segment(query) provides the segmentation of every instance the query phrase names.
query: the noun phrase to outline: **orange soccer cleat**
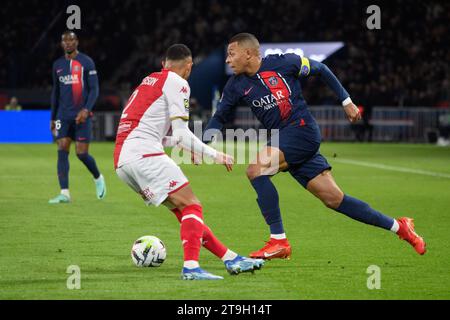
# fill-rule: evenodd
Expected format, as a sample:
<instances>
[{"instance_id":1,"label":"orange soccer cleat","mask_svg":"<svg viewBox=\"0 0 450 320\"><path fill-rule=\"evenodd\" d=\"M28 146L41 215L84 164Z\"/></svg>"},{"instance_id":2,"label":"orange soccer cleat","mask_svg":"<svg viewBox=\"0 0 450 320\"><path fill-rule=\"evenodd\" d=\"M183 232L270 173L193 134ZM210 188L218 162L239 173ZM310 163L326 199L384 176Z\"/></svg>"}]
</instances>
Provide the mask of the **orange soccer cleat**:
<instances>
[{"instance_id":1,"label":"orange soccer cleat","mask_svg":"<svg viewBox=\"0 0 450 320\"><path fill-rule=\"evenodd\" d=\"M419 236L414 230L414 220L410 218L406 217L401 218L397 219L399 225L399 229L397 233L400 239L402 239L406 241L412 245L418 254L422 255L426 253L426 244L422 237Z\"/></svg>"},{"instance_id":2,"label":"orange soccer cleat","mask_svg":"<svg viewBox=\"0 0 450 320\"><path fill-rule=\"evenodd\" d=\"M285 258L289 259L291 255L291 247L287 239L278 240L271 238L262 249L251 253L249 256L254 259L264 259L269 260L277 258L283 259Z\"/></svg>"}]
</instances>

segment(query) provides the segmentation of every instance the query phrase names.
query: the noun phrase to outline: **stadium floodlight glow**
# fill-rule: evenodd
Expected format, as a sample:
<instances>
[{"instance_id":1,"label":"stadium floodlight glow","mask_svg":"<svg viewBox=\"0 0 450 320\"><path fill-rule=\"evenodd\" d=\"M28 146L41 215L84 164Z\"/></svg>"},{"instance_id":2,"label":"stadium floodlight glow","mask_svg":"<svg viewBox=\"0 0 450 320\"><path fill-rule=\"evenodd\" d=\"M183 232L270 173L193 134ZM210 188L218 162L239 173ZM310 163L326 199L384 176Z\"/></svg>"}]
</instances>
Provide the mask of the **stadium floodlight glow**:
<instances>
[{"instance_id":1,"label":"stadium floodlight glow","mask_svg":"<svg viewBox=\"0 0 450 320\"><path fill-rule=\"evenodd\" d=\"M263 58L264 57L270 54L279 54L294 53L302 57L304 56L321 62L331 55L344 46L344 42L310 42L306 43L261 43L260 47Z\"/></svg>"},{"instance_id":2,"label":"stadium floodlight glow","mask_svg":"<svg viewBox=\"0 0 450 320\"><path fill-rule=\"evenodd\" d=\"M296 42L294 43L261 43L260 45L261 55L264 57L270 54L279 54L294 53L302 57L307 57L317 61L321 62L343 47L345 43L341 42ZM226 73L229 75L234 74L227 64L226 67Z\"/></svg>"}]
</instances>

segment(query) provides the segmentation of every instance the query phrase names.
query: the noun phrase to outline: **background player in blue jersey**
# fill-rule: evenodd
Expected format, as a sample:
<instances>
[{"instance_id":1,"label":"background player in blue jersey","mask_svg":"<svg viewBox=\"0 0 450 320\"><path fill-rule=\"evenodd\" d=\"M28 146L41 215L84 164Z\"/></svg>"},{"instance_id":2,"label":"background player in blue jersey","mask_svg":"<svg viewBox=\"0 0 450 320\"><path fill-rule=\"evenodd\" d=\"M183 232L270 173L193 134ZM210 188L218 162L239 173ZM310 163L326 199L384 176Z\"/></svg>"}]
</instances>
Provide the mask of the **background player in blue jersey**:
<instances>
[{"instance_id":1,"label":"background player in blue jersey","mask_svg":"<svg viewBox=\"0 0 450 320\"><path fill-rule=\"evenodd\" d=\"M262 60L259 49L259 42L252 34L242 33L233 37L229 42L226 63L230 66L234 73L225 86L222 97L214 114L205 131L204 140L208 141L211 133L210 129L220 130L233 112L233 108L238 105L248 105L266 129L276 129L277 132L270 142L257 156L257 160L247 168L247 175L257 194L257 202L271 233L270 239L263 248L250 254L250 257L267 259L280 258L288 258L291 254L291 247L286 237L281 217L277 190L269 177L281 171L287 171L304 187L328 207L361 222L392 231L411 244L419 254L425 254L426 248L424 240L414 232L413 219L405 217L394 219L375 210L366 203L343 193L334 180L331 173L331 167L319 151L321 136L318 125L308 110L303 96L299 79L310 76L319 76L335 93L342 103L344 111L351 122L357 121L361 117L357 108L353 103L348 93L325 64L293 54L270 55Z\"/></svg>"},{"instance_id":2,"label":"background player in blue jersey","mask_svg":"<svg viewBox=\"0 0 450 320\"><path fill-rule=\"evenodd\" d=\"M70 202L69 183L69 162L68 158L71 142L75 139L77 156L84 164L92 174L95 182L97 198L102 200L106 194L106 188L104 178L99 171L93 157L88 153L92 127L91 118L91 112L99 93L98 77L94 62L91 58L77 50L79 41L76 34L72 31L65 31L62 36L61 46L66 54L54 62L52 71L53 83L51 102L52 109L50 127L56 137L58 148L58 155L57 170L61 193L48 202L53 204Z\"/></svg>"}]
</instances>

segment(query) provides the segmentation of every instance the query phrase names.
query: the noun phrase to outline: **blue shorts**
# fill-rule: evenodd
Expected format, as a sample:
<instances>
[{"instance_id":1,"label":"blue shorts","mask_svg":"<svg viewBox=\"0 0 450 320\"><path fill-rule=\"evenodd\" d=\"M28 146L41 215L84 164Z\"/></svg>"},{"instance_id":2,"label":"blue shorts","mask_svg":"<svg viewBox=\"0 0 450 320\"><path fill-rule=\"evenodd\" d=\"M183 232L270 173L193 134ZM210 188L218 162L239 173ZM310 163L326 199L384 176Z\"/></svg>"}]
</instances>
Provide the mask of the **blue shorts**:
<instances>
[{"instance_id":1,"label":"blue shorts","mask_svg":"<svg viewBox=\"0 0 450 320\"><path fill-rule=\"evenodd\" d=\"M76 124L74 120L55 120L56 132L56 140L68 137L77 142L89 143L91 139L92 123L91 118L87 118L85 122L80 124Z\"/></svg>"},{"instance_id":2,"label":"blue shorts","mask_svg":"<svg viewBox=\"0 0 450 320\"><path fill-rule=\"evenodd\" d=\"M272 136L270 145L278 148L282 151L289 166L287 170L305 189L309 181L324 171L332 168L324 156L321 155L319 151L321 140L320 128L312 117L305 117L279 130L278 134Z\"/></svg>"}]
</instances>

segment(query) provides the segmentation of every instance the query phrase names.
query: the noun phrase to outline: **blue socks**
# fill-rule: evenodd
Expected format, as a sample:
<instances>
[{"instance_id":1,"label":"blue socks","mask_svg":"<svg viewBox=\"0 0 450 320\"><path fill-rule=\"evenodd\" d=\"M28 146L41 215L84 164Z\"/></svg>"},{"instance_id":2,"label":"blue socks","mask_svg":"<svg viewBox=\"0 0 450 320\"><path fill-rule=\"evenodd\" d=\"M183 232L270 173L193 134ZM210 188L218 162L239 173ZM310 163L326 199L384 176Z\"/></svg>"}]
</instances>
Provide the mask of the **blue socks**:
<instances>
[{"instance_id":1,"label":"blue socks","mask_svg":"<svg viewBox=\"0 0 450 320\"><path fill-rule=\"evenodd\" d=\"M59 183L61 189L69 189L69 167L70 169L69 160L69 152L62 150L58 150L57 169ZM78 158L83 162L90 172L91 172L95 179L99 178L100 173L96 165L94 158L87 153L77 154Z\"/></svg>"},{"instance_id":2,"label":"blue socks","mask_svg":"<svg viewBox=\"0 0 450 320\"><path fill-rule=\"evenodd\" d=\"M394 219L387 216L377 211L372 208L366 203L350 196L344 195L343 201L338 208L334 209L336 211L344 214L351 218L364 223L371 225L380 227L387 230L391 229L394 223Z\"/></svg>"},{"instance_id":3,"label":"blue socks","mask_svg":"<svg viewBox=\"0 0 450 320\"><path fill-rule=\"evenodd\" d=\"M271 181L269 176L260 176L250 181L255 190L258 196L257 202L264 218L267 224L269 225L271 234L283 234L284 232L279 205L279 198L278 193L275 187Z\"/></svg>"},{"instance_id":4,"label":"blue socks","mask_svg":"<svg viewBox=\"0 0 450 320\"><path fill-rule=\"evenodd\" d=\"M257 202L264 218L267 224L269 225L271 234L283 234L284 232L279 205L279 198L278 193L269 176L260 176L250 181L258 196ZM347 216L353 219L364 223L382 228L390 231L394 224L394 219L379 212L370 207L367 203L347 195L345 195L339 207L334 210Z\"/></svg>"},{"instance_id":5,"label":"blue socks","mask_svg":"<svg viewBox=\"0 0 450 320\"><path fill-rule=\"evenodd\" d=\"M95 161L93 157L87 153L80 153L82 154L77 154L77 156L84 164L92 174L96 180L97 179L98 179L100 175L100 173L98 169Z\"/></svg>"},{"instance_id":6,"label":"blue socks","mask_svg":"<svg viewBox=\"0 0 450 320\"><path fill-rule=\"evenodd\" d=\"M61 190L62 189L68 189L68 185L69 179L68 181L69 167L70 169L68 157L69 153L66 151L62 150L58 150L57 170L58 178Z\"/></svg>"}]
</instances>

